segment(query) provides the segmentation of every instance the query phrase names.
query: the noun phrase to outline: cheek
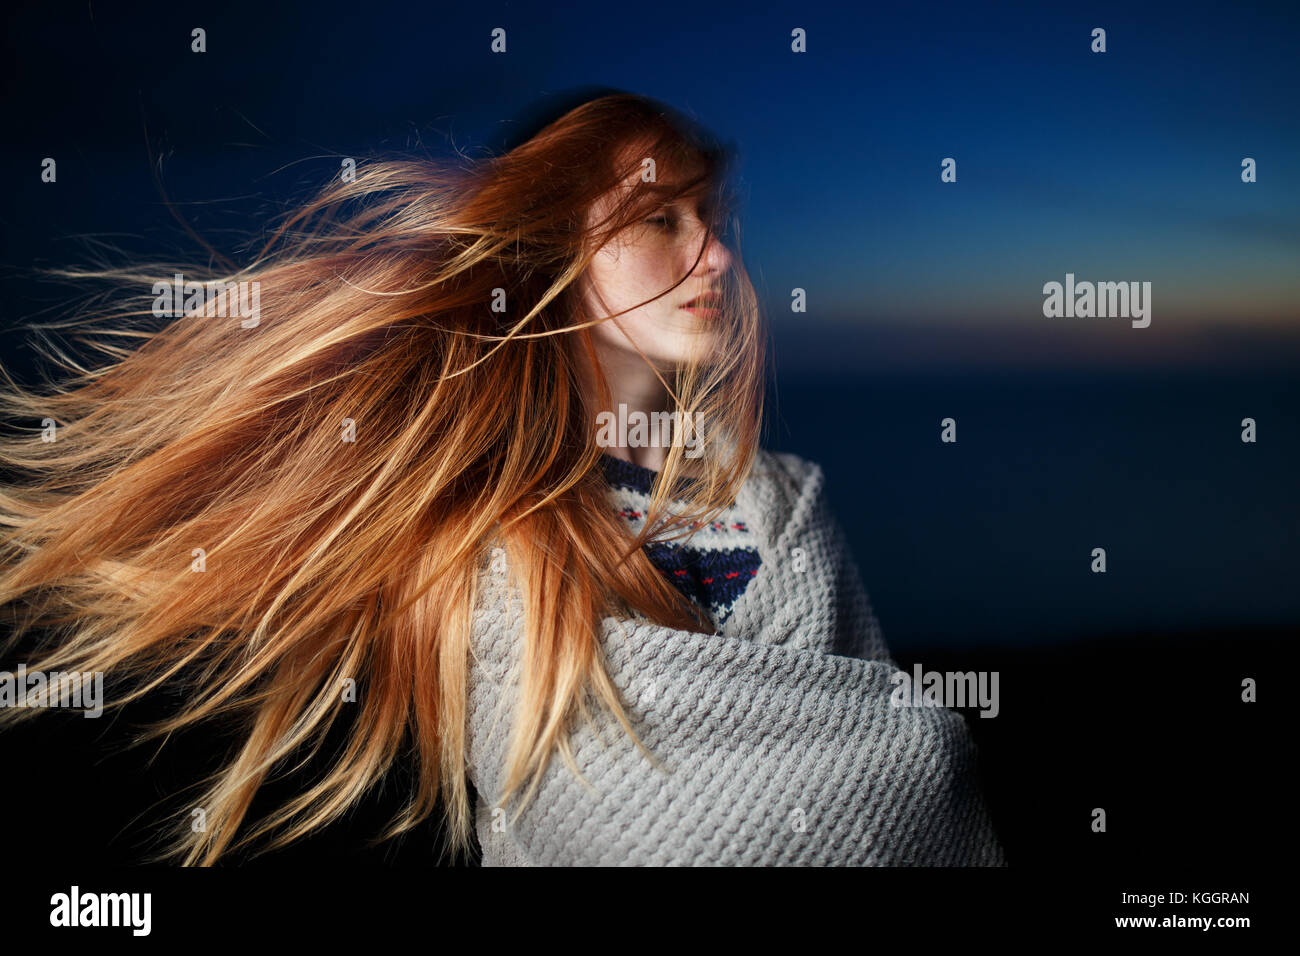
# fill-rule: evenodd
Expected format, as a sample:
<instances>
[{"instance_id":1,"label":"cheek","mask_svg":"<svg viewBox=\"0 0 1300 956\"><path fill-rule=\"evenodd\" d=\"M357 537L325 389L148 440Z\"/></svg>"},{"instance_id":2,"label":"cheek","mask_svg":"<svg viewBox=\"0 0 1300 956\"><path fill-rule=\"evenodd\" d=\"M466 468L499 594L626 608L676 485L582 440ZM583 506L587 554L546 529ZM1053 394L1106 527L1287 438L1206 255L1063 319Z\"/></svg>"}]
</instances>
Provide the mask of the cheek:
<instances>
[{"instance_id":1,"label":"cheek","mask_svg":"<svg viewBox=\"0 0 1300 956\"><path fill-rule=\"evenodd\" d=\"M613 311L621 311L653 297L669 288L677 280L668 257L630 246L616 250L606 249L599 252L589 267L590 282ZM643 313L662 314L673 296L669 294L627 314L624 320L638 317Z\"/></svg>"}]
</instances>

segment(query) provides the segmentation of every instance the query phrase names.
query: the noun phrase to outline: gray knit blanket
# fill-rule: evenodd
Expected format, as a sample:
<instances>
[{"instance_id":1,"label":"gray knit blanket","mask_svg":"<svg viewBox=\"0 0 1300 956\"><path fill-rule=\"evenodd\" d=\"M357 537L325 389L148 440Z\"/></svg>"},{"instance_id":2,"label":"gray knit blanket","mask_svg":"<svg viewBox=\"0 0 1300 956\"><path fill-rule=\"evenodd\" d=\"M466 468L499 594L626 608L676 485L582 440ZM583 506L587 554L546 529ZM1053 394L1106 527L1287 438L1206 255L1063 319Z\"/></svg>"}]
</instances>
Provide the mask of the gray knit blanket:
<instances>
[{"instance_id":1,"label":"gray knit blanket","mask_svg":"<svg viewBox=\"0 0 1300 956\"><path fill-rule=\"evenodd\" d=\"M572 731L569 744L590 791L556 752L524 814L512 822L520 797L499 806L523 640L523 604L499 553L482 570L470 673L469 774L478 795L475 824L485 866L746 865L857 865L998 866L1006 863L976 782L974 748L963 716L938 706L899 706L897 672L842 532L827 506L821 467L796 456L762 451L730 511L715 526L723 537L702 546L727 547L739 527L763 562L719 624L718 636L666 628L641 618L603 620L601 645L634 727L664 768L655 768L604 709ZM612 495L612 505L627 510L627 489Z\"/></svg>"}]
</instances>

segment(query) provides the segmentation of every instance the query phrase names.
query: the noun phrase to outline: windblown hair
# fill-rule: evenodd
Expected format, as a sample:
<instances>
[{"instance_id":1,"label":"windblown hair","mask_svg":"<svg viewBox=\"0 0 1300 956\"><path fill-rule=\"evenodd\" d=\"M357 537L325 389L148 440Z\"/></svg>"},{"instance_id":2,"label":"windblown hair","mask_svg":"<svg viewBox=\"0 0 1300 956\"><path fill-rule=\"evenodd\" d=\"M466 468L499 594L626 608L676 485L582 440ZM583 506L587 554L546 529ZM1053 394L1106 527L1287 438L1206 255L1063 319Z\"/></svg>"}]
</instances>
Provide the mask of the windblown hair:
<instances>
[{"instance_id":1,"label":"windblown hair","mask_svg":"<svg viewBox=\"0 0 1300 956\"><path fill-rule=\"evenodd\" d=\"M19 386L8 373L0 401L12 432L0 442L0 603L15 622L3 654L31 643L28 671L103 672L119 691L107 704L119 707L163 686L184 688L174 712L145 728L137 744L210 720L237 735L227 762L196 786L207 827L191 828L188 807L171 815L156 859L208 866L233 849L276 849L341 817L401 760L411 760L413 792L378 840L409 831L440 807L453 854L469 852L473 825L466 776L467 677L478 580L496 545L505 549L526 610L524 670L503 802L531 780L526 803L557 748L577 773L566 737L593 694L643 749L604 666L599 640L602 617L639 614L666 625L709 633L710 624L649 562L642 545L679 536L728 507L750 470L759 435L766 345L755 292L737 253L731 257L715 346L665 373L674 408L696 421L705 454L688 463L675 443L660 474L646 528L635 537L609 505L594 417L611 397L589 329L618 316L590 315L578 281L599 247L680 196L709 194L710 237L735 224L728 172L732 153L665 105L621 92L588 100L505 153L458 163L421 158L370 160L287 213L247 267L216 270L168 265L59 271L77 283L109 282L108 305L39 330L75 329L96 363L53 351L60 375L37 386ZM320 750L330 728L346 728L345 744L319 781L258 821L244 822L257 791ZM240 322L230 284L217 300L159 321L153 304L177 272L198 283L258 283L258 322ZM608 216L593 222L585 214L602 195L619 197ZM0 727L41 711L0 706ZM582 389L584 368L596 371L596 406Z\"/></svg>"}]
</instances>

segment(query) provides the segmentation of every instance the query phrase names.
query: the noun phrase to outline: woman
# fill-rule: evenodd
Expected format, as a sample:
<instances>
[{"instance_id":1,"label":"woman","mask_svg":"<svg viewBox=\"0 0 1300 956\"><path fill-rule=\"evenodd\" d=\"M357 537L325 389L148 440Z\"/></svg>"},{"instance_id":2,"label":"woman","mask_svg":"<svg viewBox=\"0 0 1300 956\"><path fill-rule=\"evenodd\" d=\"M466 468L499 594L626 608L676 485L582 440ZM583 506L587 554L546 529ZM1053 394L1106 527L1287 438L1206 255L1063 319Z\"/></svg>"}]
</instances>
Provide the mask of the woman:
<instances>
[{"instance_id":1,"label":"woman","mask_svg":"<svg viewBox=\"0 0 1300 956\"><path fill-rule=\"evenodd\" d=\"M641 97L614 93L579 105L500 157L452 169L425 162L370 162L290 216L250 266L183 289L185 313L155 329L150 324L177 268L71 273L134 285L142 306L105 315L104 337L136 321L139 349L93 339L114 361L92 370L63 359L70 380L42 394L12 385L2 398L12 420L44 422L45 440L5 440L4 461L23 476L3 488L0 601L24 609L8 651L33 632L46 637L27 670L106 673L114 707L166 685L183 704L152 736L218 717L237 735L234 756L175 817L162 857L208 865L236 847L277 848L340 817L398 760L414 760L417 784L390 837L443 810L453 853L467 852L477 834L485 864L762 863L1000 864L1001 853L972 780L970 742L959 714L891 707L893 664L824 496L817 465L757 449L764 363L756 294L726 237L728 153L682 116ZM255 793L341 725L347 744L324 777L260 822L244 822ZM4 707L0 721L39 711Z\"/></svg>"}]
</instances>

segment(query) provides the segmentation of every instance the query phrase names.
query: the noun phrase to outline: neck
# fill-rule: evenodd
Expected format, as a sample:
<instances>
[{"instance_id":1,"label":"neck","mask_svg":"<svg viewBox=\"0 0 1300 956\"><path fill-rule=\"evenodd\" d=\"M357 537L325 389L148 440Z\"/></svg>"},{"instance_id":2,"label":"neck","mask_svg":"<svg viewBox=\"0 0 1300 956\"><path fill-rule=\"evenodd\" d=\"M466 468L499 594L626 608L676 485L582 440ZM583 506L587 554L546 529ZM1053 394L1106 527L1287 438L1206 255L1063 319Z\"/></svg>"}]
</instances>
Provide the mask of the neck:
<instances>
[{"instance_id":1,"label":"neck","mask_svg":"<svg viewBox=\"0 0 1300 956\"><path fill-rule=\"evenodd\" d=\"M652 413L670 410L670 394L653 369L638 355L606 347L598 341L594 345L610 390L611 401L606 403L596 388L595 377L587 367L586 383L588 403L594 414L609 412L616 421L639 411L648 418ZM656 471L662 470L669 449L660 445L629 445L618 441L616 434L612 442L602 443L602 451L611 456Z\"/></svg>"}]
</instances>

